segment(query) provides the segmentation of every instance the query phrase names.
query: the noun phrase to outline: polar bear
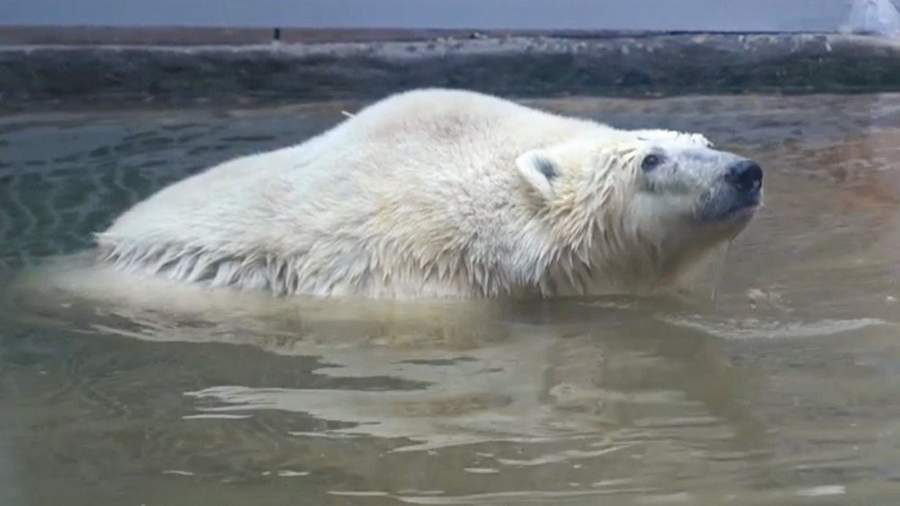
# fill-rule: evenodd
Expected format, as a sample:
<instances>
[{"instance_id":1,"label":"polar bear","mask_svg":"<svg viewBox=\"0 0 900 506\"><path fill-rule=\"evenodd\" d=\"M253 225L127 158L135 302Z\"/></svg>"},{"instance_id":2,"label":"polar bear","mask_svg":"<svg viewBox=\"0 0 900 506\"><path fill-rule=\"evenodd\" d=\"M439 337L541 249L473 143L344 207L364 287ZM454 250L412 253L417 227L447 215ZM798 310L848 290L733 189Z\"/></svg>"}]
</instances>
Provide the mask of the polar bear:
<instances>
[{"instance_id":1,"label":"polar bear","mask_svg":"<svg viewBox=\"0 0 900 506\"><path fill-rule=\"evenodd\" d=\"M401 93L377 102L328 131L298 145L229 161L172 185L131 208L97 237L98 262L123 272L157 276L205 286L263 290L279 295L360 296L376 298L542 296L651 292L676 285L684 273L714 247L736 236L746 225L762 201L762 169L752 161L714 149L702 135L659 130L620 130L600 123L543 112L499 98L467 91L428 89Z\"/></svg>"}]
</instances>

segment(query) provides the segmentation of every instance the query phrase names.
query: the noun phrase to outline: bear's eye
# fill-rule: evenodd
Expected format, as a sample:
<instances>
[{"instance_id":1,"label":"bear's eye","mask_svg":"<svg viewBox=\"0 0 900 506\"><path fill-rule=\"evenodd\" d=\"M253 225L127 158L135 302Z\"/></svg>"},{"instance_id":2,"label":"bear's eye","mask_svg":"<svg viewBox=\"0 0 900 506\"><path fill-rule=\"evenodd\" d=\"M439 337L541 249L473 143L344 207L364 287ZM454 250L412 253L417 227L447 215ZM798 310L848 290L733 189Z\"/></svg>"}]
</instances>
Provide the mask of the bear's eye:
<instances>
[{"instance_id":1,"label":"bear's eye","mask_svg":"<svg viewBox=\"0 0 900 506\"><path fill-rule=\"evenodd\" d=\"M661 164L662 160L662 156L651 154L646 156L643 160L641 165L641 169L646 172L651 171Z\"/></svg>"}]
</instances>

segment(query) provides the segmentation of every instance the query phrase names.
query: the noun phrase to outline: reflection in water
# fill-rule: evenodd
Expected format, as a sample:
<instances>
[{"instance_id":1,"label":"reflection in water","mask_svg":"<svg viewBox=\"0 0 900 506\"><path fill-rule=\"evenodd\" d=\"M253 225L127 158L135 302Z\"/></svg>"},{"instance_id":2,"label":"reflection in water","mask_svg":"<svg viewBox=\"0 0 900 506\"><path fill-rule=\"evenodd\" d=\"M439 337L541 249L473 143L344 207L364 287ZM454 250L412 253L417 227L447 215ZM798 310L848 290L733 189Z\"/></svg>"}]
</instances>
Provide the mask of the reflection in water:
<instances>
[{"instance_id":1,"label":"reflection in water","mask_svg":"<svg viewBox=\"0 0 900 506\"><path fill-rule=\"evenodd\" d=\"M706 427L711 436L721 422L703 402L706 397L717 395L685 380L685 369L704 370L709 377L720 377L715 389L731 385L721 377L728 370L702 349L710 344L696 339L678 340L680 347L669 350L670 357L641 348L660 344L627 339L635 330L648 335L667 335L677 340L678 329L622 321L621 326L595 331L585 328L580 334L559 339L548 326L517 327L516 337L463 350L415 349L402 351L391 349L374 350L366 346L319 353L328 366L316 371L334 377L386 376L420 384L422 388L394 391L360 391L309 389L260 389L220 385L187 394L199 400L217 400L214 406L201 407L203 413L230 413L274 409L307 413L322 419L353 424L318 435L404 438L413 441L391 451L425 450L485 442L513 442L542 443L539 456L498 459L503 464L520 466L600 456L629 446L634 434L618 441L619 428L638 426L652 431L655 423ZM677 356L687 352L688 359Z\"/></svg>"},{"instance_id":2,"label":"reflection in water","mask_svg":"<svg viewBox=\"0 0 900 506\"><path fill-rule=\"evenodd\" d=\"M768 504L883 504L900 494L900 343L897 339L900 289L900 178L896 163L900 96L843 97L699 97L653 100L570 99L539 102L541 106L605 120L622 127L665 127L706 132L721 147L758 159L767 169L767 202L758 219L730 248L713 301L606 298L550 301L385 303L361 300L321 301L202 291L152 280L115 290L115 299L78 297L82 288L116 281L97 271L71 268L84 261L79 255L47 263L46 256L77 252L124 207L173 180L240 153L296 142L339 121L346 103L215 114L162 112L0 118L0 275L6 280L0 301L0 414L0 453L0 502L7 504Z\"/></svg>"},{"instance_id":3,"label":"reflection in water","mask_svg":"<svg viewBox=\"0 0 900 506\"><path fill-rule=\"evenodd\" d=\"M208 342L216 340L264 348L271 356L315 358L306 387L258 386L222 382L184 391L188 403L179 419L191 424L242 424L267 412L295 413L318 421L319 427L286 429L279 437L303 440L318 456L289 471L319 475L332 466L361 477L371 491L438 490L445 494L479 490L493 498L528 498L517 490L524 484L540 483L548 472L569 476L566 483L583 483L589 490L558 490L552 485L542 492L547 498L618 492L652 492L676 474L685 480L703 480L707 459L719 459L724 466L740 469L767 457L765 431L757 418L740 402L742 385L753 380L734 370L716 338L663 322L653 314L660 309L635 300L600 300L592 302L538 303L473 307L458 303L438 308L451 320L468 322L451 329L424 324L419 318L435 308L409 305L405 315L372 320L371 309L340 308L338 304L282 306L279 324L223 317L207 323L130 312L125 320L109 304L82 329L88 341L100 334L164 341ZM197 476L212 472L187 466L163 469L165 475ZM418 320L422 334L397 341L395 329L411 329ZM381 439L374 454L347 454L349 447L366 447ZM471 483L472 475L493 475L479 487ZM441 471L422 475L423 458ZM392 472L370 476L380 461ZM251 441L232 443L258 453ZM87 308L71 306L64 308L83 314ZM261 467L257 472L285 472ZM204 362L215 368L214 355ZM381 314L399 314L382 307ZM441 465L440 456L452 459Z\"/></svg>"}]
</instances>

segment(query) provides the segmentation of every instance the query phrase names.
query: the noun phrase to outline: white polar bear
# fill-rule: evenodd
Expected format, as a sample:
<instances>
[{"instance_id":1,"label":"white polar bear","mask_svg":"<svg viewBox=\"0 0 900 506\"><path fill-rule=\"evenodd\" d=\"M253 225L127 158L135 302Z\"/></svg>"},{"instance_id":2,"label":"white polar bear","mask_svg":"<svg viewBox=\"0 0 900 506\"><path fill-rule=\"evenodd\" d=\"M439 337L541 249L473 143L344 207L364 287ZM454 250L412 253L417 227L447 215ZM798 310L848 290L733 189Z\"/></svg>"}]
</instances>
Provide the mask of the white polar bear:
<instances>
[{"instance_id":1,"label":"white polar bear","mask_svg":"<svg viewBox=\"0 0 900 506\"><path fill-rule=\"evenodd\" d=\"M332 129L297 146L232 160L172 185L129 210L97 238L100 261L121 271L156 275L206 286L267 290L274 293L389 298L440 297L546 296L648 291L673 285L685 270L715 246L741 232L760 203L762 172L756 163L711 148L704 136L657 130L623 131L587 120L561 117L474 92L431 89L402 93L380 101Z\"/></svg>"}]
</instances>

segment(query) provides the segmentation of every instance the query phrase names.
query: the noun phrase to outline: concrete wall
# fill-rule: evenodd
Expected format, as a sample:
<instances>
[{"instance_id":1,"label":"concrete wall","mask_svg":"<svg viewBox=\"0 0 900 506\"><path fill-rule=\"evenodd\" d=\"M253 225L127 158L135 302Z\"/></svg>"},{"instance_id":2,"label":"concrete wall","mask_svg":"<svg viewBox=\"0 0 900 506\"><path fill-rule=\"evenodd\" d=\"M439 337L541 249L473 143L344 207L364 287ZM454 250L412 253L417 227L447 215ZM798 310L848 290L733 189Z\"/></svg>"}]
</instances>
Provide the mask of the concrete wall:
<instances>
[{"instance_id":1,"label":"concrete wall","mask_svg":"<svg viewBox=\"0 0 900 506\"><path fill-rule=\"evenodd\" d=\"M0 0L0 25L100 25L123 26L146 25L295 27L533 29L742 31L833 31L842 23L849 10L850 0L296 0Z\"/></svg>"}]
</instances>

